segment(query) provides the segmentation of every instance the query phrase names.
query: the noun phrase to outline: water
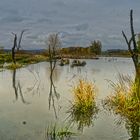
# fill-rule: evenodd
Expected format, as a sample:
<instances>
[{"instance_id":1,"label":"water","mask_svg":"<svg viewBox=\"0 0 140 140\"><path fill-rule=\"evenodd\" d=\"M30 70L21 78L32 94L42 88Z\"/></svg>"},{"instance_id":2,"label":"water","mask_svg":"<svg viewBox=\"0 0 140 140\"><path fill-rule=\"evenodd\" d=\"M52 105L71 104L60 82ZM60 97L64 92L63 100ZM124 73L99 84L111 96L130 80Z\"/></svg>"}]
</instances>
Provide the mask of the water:
<instances>
[{"instance_id":1,"label":"water","mask_svg":"<svg viewBox=\"0 0 140 140\"><path fill-rule=\"evenodd\" d=\"M70 115L67 112L73 100L72 90L72 86L77 82L79 78L86 79L93 82L96 86L97 90L97 98L96 100L99 111L97 115L97 119L93 118L93 124L89 127L84 127L83 131L78 131L76 122L71 130L78 134L72 138L74 139L79 140L128 140L129 136L125 127L124 124L118 126L115 122L117 122L117 116L111 114L103 109L101 103L102 100L111 93L111 88L109 85L108 80L116 81L118 73L122 74L134 76L134 67L131 59L127 58L115 58L114 60L110 58L101 58L98 60L85 60L88 64L84 67L78 67L72 68L69 66L65 66L61 67L58 64L54 72L53 81L54 86L57 92L57 97L53 91L50 97L50 70L48 62L44 62L28 66L28 67L19 69L15 71L9 70L2 71L0 74L0 139L3 140L44 140L45 133L46 128L51 125L57 124L59 126L66 126L68 122L66 118Z\"/></svg>"}]
</instances>

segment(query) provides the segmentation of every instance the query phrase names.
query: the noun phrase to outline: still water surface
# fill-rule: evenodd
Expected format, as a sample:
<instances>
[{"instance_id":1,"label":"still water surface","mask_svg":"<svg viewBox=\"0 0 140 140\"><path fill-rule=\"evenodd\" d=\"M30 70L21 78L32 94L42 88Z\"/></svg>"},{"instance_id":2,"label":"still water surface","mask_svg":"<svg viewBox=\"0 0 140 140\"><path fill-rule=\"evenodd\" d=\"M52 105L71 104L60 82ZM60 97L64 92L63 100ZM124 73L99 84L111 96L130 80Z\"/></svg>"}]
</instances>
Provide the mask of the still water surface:
<instances>
[{"instance_id":1,"label":"still water surface","mask_svg":"<svg viewBox=\"0 0 140 140\"><path fill-rule=\"evenodd\" d=\"M77 82L79 78L86 79L93 82L96 86L97 90L97 98L96 100L99 111L96 118L97 119L93 118L93 124L89 127L84 127L82 132L77 130L77 126L76 122L71 130L78 134L72 138L78 140L128 140L130 137L124 125L116 125L117 120L117 116L115 116L106 111L102 107L101 102L104 98L110 94L112 89L109 85L108 80L116 81L119 73L122 74L134 76L134 67L131 59L127 58L116 58L113 60L110 58L101 58L98 60L85 60L88 64L84 67L78 67L72 68L69 66L65 66L61 67L58 64L54 72L53 83L57 92L57 96L53 92L50 96L50 91L51 87L50 82L50 70L48 62L44 62L28 66L28 67L19 69L15 71L7 70L0 72L0 140L44 140L45 131L48 126L56 124L60 126L66 126L68 122L66 118L70 115L67 112L73 100L72 87Z\"/></svg>"}]
</instances>

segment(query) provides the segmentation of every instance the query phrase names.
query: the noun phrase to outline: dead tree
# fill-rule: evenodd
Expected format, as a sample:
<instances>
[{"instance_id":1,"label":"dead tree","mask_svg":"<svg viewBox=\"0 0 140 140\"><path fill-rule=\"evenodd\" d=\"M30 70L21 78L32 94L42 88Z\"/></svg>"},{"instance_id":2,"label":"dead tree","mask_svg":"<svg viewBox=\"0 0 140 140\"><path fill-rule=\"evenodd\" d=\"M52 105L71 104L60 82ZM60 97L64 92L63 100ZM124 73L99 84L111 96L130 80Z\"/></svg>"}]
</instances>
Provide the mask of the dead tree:
<instances>
[{"instance_id":1,"label":"dead tree","mask_svg":"<svg viewBox=\"0 0 140 140\"><path fill-rule=\"evenodd\" d=\"M57 93L56 88L53 81L53 74L56 67L57 60L57 56L60 49L61 42L58 36L58 34L50 34L47 41L48 47L48 54L50 65L50 85L49 100L49 108L50 110L52 104L54 111L56 119L57 117L56 109L55 104L55 100L54 98L55 96L58 101L59 97L59 93Z\"/></svg>"},{"instance_id":2,"label":"dead tree","mask_svg":"<svg viewBox=\"0 0 140 140\"><path fill-rule=\"evenodd\" d=\"M50 34L47 41L48 47L48 58L49 56L50 65L52 72L52 74L54 70L56 65L57 60L57 56L59 52L61 44L60 38L59 38L58 34Z\"/></svg>"},{"instance_id":3,"label":"dead tree","mask_svg":"<svg viewBox=\"0 0 140 140\"><path fill-rule=\"evenodd\" d=\"M15 65L16 62L15 56L16 50L16 48L18 52L21 47L21 43L23 35L23 33L28 29L23 29L25 30L22 30L20 35L18 43L17 42L17 34L16 34L12 32L12 33L14 36L14 41L12 49L12 60Z\"/></svg>"},{"instance_id":4,"label":"dead tree","mask_svg":"<svg viewBox=\"0 0 140 140\"><path fill-rule=\"evenodd\" d=\"M136 39L137 34L135 34L133 24L133 10L131 10L130 13L130 24L131 36L129 40L124 32L123 30L122 32L123 36L127 44L129 52L130 52L135 68L136 74L135 81L136 87L136 91L135 96L139 98L140 100L140 69L139 54L139 47L137 42Z\"/></svg>"},{"instance_id":5,"label":"dead tree","mask_svg":"<svg viewBox=\"0 0 140 140\"><path fill-rule=\"evenodd\" d=\"M22 88L19 80L16 80L16 69L13 70L12 83L15 95L15 101L14 102L18 100L20 94L21 100L24 104L29 104L29 102L27 102L24 98L22 91Z\"/></svg>"},{"instance_id":6,"label":"dead tree","mask_svg":"<svg viewBox=\"0 0 140 140\"><path fill-rule=\"evenodd\" d=\"M122 31L123 37L124 37L128 47L128 49L131 55L132 59L133 60L136 72L136 75L140 76L140 72L139 57L138 46L136 40L136 35L138 34L135 34L133 24L133 10L131 10L130 13L130 25L131 35L130 39L128 39L125 33L123 32L125 31Z\"/></svg>"},{"instance_id":7,"label":"dead tree","mask_svg":"<svg viewBox=\"0 0 140 140\"><path fill-rule=\"evenodd\" d=\"M16 64L15 53L15 49L17 46L17 35L15 33L11 33L14 35L14 41L12 49L12 60L14 64Z\"/></svg>"},{"instance_id":8,"label":"dead tree","mask_svg":"<svg viewBox=\"0 0 140 140\"><path fill-rule=\"evenodd\" d=\"M28 30L27 29L23 29L25 30L22 30L20 35L17 47L17 50L18 52L21 47L21 43L24 32Z\"/></svg>"}]
</instances>

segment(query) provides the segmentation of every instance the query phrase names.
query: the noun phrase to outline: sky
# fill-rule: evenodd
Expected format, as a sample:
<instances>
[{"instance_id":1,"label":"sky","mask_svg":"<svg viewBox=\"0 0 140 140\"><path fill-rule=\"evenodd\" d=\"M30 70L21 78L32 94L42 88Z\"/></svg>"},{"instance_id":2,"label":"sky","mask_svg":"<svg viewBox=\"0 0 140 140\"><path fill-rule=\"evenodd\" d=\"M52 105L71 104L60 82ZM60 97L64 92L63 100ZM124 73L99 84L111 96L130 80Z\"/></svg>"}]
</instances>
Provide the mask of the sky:
<instances>
[{"instance_id":1,"label":"sky","mask_svg":"<svg viewBox=\"0 0 140 140\"><path fill-rule=\"evenodd\" d=\"M124 30L130 36L129 17L130 9L134 9L134 24L136 33L140 31L140 0L0 0L0 46L4 46L6 48L11 48L13 44L13 36L11 32L17 33L19 35L23 29L28 29L25 33L23 37L22 44L22 48L27 49L37 49L47 48L45 43L49 34L54 33L59 33L62 43L62 47L76 46L80 46L87 47L91 41L96 40L101 40L102 44L104 50L109 49L126 49L127 47L120 31Z\"/></svg>"}]
</instances>

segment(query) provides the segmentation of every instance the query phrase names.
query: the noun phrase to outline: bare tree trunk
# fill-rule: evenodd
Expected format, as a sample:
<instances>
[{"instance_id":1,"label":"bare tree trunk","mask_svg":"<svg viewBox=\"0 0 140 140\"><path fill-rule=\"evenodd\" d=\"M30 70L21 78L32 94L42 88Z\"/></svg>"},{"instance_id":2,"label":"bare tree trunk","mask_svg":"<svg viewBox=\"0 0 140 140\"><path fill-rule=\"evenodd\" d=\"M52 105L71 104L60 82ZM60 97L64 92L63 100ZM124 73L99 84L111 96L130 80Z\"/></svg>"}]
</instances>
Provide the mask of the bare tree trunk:
<instances>
[{"instance_id":1,"label":"bare tree trunk","mask_svg":"<svg viewBox=\"0 0 140 140\"><path fill-rule=\"evenodd\" d=\"M55 97L58 101L59 97L59 94L57 93L55 85L53 81L53 77L54 71L56 67L57 60L56 56L58 52L60 45L60 41L58 37L58 34L51 34L48 39L48 54L50 65L50 85L49 100L49 109L51 108L51 104L54 110L55 116L57 119L57 113L55 103Z\"/></svg>"},{"instance_id":2,"label":"bare tree trunk","mask_svg":"<svg viewBox=\"0 0 140 140\"><path fill-rule=\"evenodd\" d=\"M12 49L12 60L14 64L16 64L15 55L15 49L17 46L17 35L13 33L11 34L14 34L14 43Z\"/></svg>"},{"instance_id":3,"label":"bare tree trunk","mask_svg":"<svg viewBox=\"0 0 140 140\"><path fill-rule=\"evenodd\" d=\"M130 13L130 23L131 37L128 41L128 39L125 33L122 31L123 37L124 37L128 47L128 49L131 55L135 68L136 75L135 79L136 89L136 96L139 97L140 100L140 70L139 57L138 46L136 42L136 35L134 31L133 22L133 10L131 10Z\"/></svg>"}]
</instances>

